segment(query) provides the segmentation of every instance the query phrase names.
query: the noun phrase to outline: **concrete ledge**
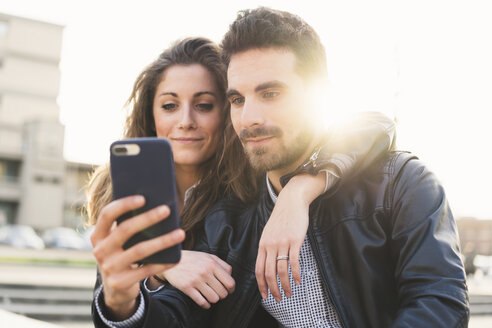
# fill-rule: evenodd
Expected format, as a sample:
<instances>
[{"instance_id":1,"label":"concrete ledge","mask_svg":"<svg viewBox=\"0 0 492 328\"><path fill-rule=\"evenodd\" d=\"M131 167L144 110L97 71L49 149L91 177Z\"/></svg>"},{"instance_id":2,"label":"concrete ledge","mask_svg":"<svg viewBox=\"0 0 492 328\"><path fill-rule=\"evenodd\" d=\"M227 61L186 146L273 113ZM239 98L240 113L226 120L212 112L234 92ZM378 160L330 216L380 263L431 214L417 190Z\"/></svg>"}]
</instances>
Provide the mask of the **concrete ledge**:
<instances>
[{"instance_id":1,"label":"concrete ledge","mask_svg":"<svg viewBox=\"0 0 492 328\"><path fill-rule=\"evenodd\" d=\"M16 314L0 309L0 322L2 323L2 327L28 328L61 328L61 326L41 321L36 320L20 315Z\"/></svg>"}]
</instances>

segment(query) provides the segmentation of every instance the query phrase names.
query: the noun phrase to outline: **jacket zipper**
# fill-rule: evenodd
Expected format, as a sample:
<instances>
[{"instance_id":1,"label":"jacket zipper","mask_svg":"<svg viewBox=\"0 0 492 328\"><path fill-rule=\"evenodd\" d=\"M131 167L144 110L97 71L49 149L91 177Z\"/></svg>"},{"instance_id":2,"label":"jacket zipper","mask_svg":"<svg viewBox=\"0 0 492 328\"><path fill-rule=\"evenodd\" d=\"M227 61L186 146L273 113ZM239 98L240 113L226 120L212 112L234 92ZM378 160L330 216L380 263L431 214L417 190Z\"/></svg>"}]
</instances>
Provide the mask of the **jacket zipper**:
<instances>
[{"instance_id":1,"label":"jacket zipper","mask_svg":"<svg viewBox=\"0 0 492 328\"><path fill-rule=\"evenodd\" d=\"M335 309L339 319L341 327L345 327L346 326L344 322L342 317L340 315L341 312L339 306L336 302L332 295L332 293L330 287L328 283L327 275L325 271L320 269L320 265L318 265L318 268L326 290L328 298L331 300L331 303ZM321 258L320 251L318 245L315 240L311 227L309 227L308 230L308 235L315 258L316 262L319 263Z\"/></svg>"}]
</instances>

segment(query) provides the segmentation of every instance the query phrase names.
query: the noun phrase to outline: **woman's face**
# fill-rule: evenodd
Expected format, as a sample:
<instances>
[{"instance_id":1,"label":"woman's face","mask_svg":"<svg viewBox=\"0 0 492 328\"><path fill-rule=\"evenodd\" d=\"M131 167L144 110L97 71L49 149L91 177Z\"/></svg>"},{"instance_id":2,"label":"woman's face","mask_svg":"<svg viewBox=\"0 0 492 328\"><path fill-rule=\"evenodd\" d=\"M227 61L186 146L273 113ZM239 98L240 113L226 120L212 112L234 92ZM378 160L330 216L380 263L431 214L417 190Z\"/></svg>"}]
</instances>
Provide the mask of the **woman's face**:
<instances>
[{"instance_id":1,"label":"woman's face","mask_svg":"<svg viewBox=\"0 0 492 328\"><path fill-rule=\"evenodd\" d=\"M157 136L167 138L172 146L174 159L176 166L193 166L197 168L205 161L211 157L216 149L220 132L218 131L221 125L221 111L223 104L213 76L205 67L199 64L175 65L168 68L164 73L155 93L153 105L153 114Z\"/></svg>"}]
</instances>

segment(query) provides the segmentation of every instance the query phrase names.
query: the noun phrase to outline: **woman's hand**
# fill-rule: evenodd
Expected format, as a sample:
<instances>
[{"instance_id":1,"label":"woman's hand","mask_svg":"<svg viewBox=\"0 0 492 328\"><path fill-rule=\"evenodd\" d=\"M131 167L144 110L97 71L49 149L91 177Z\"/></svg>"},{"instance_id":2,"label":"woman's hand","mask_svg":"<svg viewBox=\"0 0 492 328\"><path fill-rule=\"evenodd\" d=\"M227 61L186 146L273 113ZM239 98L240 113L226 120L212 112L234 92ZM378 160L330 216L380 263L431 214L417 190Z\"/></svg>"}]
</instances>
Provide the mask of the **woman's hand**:
<instances>
[{"instance_id":1,"label":"woman's hand","mask_svg":"<svg viewBox=\"0 0 492 328\"><path fill-rule=\"evenodd\" d=\"M139 267L134 263L156 252L173 246L183 241L185 236L184 231L179 229L153 239L139 243L126 250L123 249L123 244L136 233L147 228L169 216L171 210L166 206L160 206L131 218L112 228L117 218L127 212L144 206L145 200L143 196L132 196L116 200L105 206L98 217L94 232L91 237L91 241L94 248L93 253L98 265L103 282L104 300L114 320L125 320L135 313L137 306L137 299L140 289L139 282L146 277L163 271L175 265L173 264L146 264Z\"/></svg>"},{"instance_id":2,"label":"woman's hand","mask_svg":"<svg viewBox=\"0 0 492 328\"><path fill-rule=\"evenodd\" d=\"M224 298L234 291L235 286L235 282L231 275L232 271L232 267L215 255L196 251L182 251L181 262L174 267L163 272L159 277L168 281L172 285L187 295L202 308L209 309L211 305L210 303L215 303ZM151 283L155 284L155 280Z\"/></svg>"},{"instance_id":3,"label":"woman's hand","mask_svg":"<svg viewBox=\"0 0 492 328\"><path fill-rule=\"evenodd\" d=\"M268 288L276 301L280 302L282 298L277 281L277 273L286 297L292 296L292 290L290 285L288 269L290 264L293 278L296 285L301 283L299 260L300 250L306 236L309 223L309 205L313 200L324 192L326 185L326 172L321 172L316 176L302 174L294 176L280 192L272 213L264 229L260 240L255 272L260 293L264 299L268 296ZM277 256L285 256L289 256L288 260L277 260Z\"/></svg>"}]
</instances>

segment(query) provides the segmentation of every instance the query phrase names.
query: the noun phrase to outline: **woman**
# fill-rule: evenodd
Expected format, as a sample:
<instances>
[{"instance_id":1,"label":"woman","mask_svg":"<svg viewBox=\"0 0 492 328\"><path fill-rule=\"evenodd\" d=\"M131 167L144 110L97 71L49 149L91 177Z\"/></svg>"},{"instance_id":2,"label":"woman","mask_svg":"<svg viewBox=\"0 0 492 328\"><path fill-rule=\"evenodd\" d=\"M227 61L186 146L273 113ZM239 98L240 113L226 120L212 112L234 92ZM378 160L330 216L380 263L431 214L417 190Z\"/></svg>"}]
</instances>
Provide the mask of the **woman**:
<instances>
[{"instance_id":1,"label":"woman","mask_svg":"<svg viewBox=\"0 0 492 328\"><path fill-rule=\"evenodd\" d=\"M138 307L139 281L148 276L155 276L147 284L152 288L158 286L157 280L165 279L206 309L235 289L230 266L216 256L199 252L190 251L203 223L203 219L210 207L223 197L237 197L244 203L249 203L255 198L258 178L243 153L241 145L230 123L228 105L225 99L226 80L224 67L220 59L220 49L212 42L203 38L190 38L177 43L165 51L138 76L128 103L133 109L127 119L124 134L126 138L152 136L165 137L170 141L173 148L181 225L187 234L181 262L174 267L158 265L148 265L137 268L131 264L150 252L168 247L183 238L182 232L178 231L149 242L144 246L138 245L123 251L121 241L140 229L165 217L169 213L166 208L152 210L132 219L134 224L120 225L110 233L110 227L117 217L125 212L143 205L144 199L134 197L112 201L111 184L107 166L100 168L94 175L89 186L88 213L92 223L96 222L96 228L92 238L94 252L100 271L100 282L104 287L104 300L106 307L113 311L108 315L115 320L127 319ZM267 236L262 236L263 244L275 249L279 229L288 238L291 252L298 254L306 233L309 203L337 181L333 174L323 173L315 176L304 174L293 177L281 192L275 209L265 229ZM353 161L346 156L345 164L336 166L336 161L324 165L342 174ZM292 223L287 230L283 223L290 218L280 213L294 213L301 218L298 225ZM291 263L295 281L301 281L297 263ZM384 129L380 134L386 136L388 132ZM102 289L96 293L96 306L98 296ZM300 194L294 191L308 190ZM282 286L289 291L291 286Z\"/></svg>"}]
</instances>

